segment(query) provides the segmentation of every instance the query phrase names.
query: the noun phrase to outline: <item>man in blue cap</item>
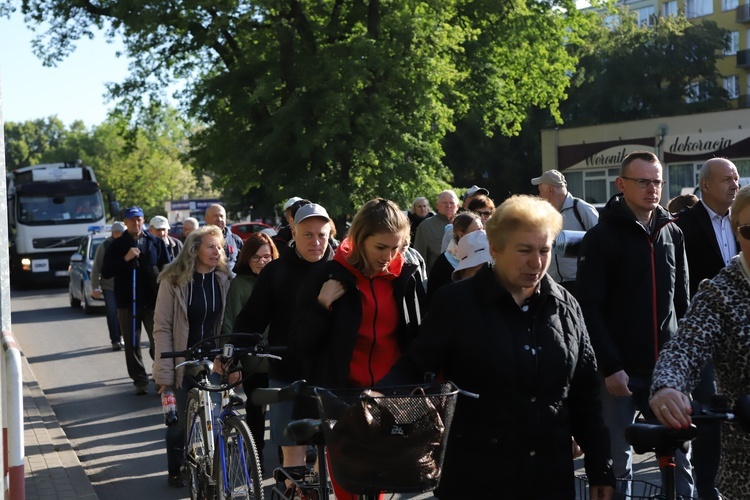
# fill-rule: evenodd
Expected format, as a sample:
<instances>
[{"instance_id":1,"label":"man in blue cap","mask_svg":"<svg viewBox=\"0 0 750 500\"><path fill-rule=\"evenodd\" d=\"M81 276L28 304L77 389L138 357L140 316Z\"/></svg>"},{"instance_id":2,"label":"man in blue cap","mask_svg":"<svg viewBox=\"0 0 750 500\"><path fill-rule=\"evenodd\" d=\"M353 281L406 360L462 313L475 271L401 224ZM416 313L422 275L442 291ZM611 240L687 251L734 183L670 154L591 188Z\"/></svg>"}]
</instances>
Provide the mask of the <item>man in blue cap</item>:
<instances>
[{"instance_id":1,"label":"man in blue cap","mask_svg":"<svg viewBox=\"0 0 750 500\"><path fill-rule=\"evenodd\" d=\"M129 376L133 379L136 395L146 395L149 379L143 362L140 345L141 325L145 328L150 342L149 352L153 360L153 318L158 287L156 279L163 266L169 262L167 250L164 241L143 230L144 214L141 208L133 206L124 210L124 219L127 230L122 236L114 240L106 251L101 274L103 278L114 278L114 288L120 328L124 341L127 368Z\"/></svg>"}]
</instances>

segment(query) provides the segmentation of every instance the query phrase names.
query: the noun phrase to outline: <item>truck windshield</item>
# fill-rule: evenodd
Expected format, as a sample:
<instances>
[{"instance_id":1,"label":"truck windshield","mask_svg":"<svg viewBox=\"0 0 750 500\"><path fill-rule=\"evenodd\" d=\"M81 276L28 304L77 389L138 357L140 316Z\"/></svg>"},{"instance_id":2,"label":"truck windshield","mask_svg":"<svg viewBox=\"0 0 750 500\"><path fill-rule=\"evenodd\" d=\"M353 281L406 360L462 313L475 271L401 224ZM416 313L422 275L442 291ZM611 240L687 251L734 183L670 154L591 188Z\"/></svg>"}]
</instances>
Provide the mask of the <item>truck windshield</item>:
<instances>
[{"instance_id":1,"label":"truck windshield","mask_svg":"<svg viewBox=\"0 0 750 500\"><path fill-rule=\"evenodd\" d=\"M31 225L54 224L71 224L95 222L100 221L104 214L100 192L85 194L75 194L51 197L47 195L20 195L18 206L18 222Z\"/></svg>"}]
</instances>

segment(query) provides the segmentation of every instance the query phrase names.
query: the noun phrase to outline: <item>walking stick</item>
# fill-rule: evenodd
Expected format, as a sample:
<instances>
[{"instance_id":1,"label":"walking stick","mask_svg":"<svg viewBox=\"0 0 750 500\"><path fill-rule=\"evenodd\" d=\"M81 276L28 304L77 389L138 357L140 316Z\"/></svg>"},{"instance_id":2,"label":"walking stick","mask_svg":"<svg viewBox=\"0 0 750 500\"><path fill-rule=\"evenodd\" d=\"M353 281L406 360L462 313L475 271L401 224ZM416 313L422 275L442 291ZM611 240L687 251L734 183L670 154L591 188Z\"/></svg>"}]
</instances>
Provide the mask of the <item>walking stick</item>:
<instances>
[{"instance_id":1,"label":"walking stick","mask_svg":"<svg viewBox=\"0 0 750 500\"><path fill-rule=\"evenodd\" d=\"M133 267L132 276L132 344L134 349L137 348L137 335L136 333L137 327L136 312L137 314L136 297L136 278L138 265L139 265L137 256L134 260L135 262Z\"/></svg>"}]
</instances>

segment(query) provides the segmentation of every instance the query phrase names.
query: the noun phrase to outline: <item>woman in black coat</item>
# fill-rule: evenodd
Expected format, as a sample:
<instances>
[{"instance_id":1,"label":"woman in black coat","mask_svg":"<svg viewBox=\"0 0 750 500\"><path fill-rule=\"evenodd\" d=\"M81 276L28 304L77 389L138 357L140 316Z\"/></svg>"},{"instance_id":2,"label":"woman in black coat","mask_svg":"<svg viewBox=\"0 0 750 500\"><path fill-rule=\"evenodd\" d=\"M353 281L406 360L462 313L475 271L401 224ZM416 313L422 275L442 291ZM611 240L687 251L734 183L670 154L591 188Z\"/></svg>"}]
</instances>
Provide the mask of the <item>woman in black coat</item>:
<instances>
[{"instance_id":1,"label":"woman in black coat","mask_svg":"<svg viewBox=\"0 0 750 500\"><path fill-rule=\"evenodd\" d=\"M532 196L514 196L501 205L487 223L486 229L495 266L482 268L474 277L443 287L436 295L423 324L419 337L381 382L381 386L420 380L425 372L439 372L463 389L480 394L479 399L459 398L449 436L442 477L436 496L441 499L490 499L499 498L572 499L575 495L571 441L574 437L585 453L585 465L594 498L611 498L614 485L607 430L603 423L595 358L578 304L570 294L546 276L552 243L562 226L561 215L545 201Z\"/></svg>"}]
</instances>

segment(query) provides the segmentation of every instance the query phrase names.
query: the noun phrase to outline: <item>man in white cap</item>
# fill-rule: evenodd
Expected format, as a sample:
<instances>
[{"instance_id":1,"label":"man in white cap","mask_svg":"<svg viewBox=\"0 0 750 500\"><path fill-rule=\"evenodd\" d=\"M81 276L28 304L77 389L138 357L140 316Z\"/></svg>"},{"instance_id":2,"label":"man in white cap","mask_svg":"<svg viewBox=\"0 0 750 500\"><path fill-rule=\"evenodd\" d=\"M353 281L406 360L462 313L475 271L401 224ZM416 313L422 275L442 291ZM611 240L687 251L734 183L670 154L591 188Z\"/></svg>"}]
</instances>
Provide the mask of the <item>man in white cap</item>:
<instances>
[{"instance_id":1,"label":"man in white cap","mask_svg":"<svg viewBox=\"0 0 750 500\"><path fill-rule=\"evenodd\" d=\"M489 196L489 191L485 188L480 187L476 185L473 185L469 188L468 188L464 195L462 207L464 210L468 210L468 206L471 201L474 197L478 195L482 195Z\"/></svg>"},{"instance_id":2,"label":"man in white cap","mask_svg":"<svg viewBox=\"0 0 750 500\"><path fill-rule=\"evenodd\" d=\"M598 210L580 198L575 198L568 192L566 179L562 173L556 170L548 170L538 177L532 179L531 183L538 186L540 197L545 199L563 215L563 230L576 231L586 231L598 223ZM563 257L553 252L553 259L547 273L556 281L572 293L574 292L577 272L577 257Z\"/></svg>"},{"instance_id":3,"label":"man in white cap","mask_svg":"<svg viewBox=\"0 0 750 500\"><path fill-rule=\"evenodd\" d=\"M310 203L310 201L297 197L291 197L283 204L283 211L286 223L281 225L278 231L272 238L280 255L282 255L289 245L293 238L292 229L294 225L294 218L298 209L302 206Z\"/></svg>"},{"instance_id":4,"label":"man in white cap","mask_svg":"<svg viewBox=\"0 0 750 500\"><path fill-rule=\"evenodd\" d=\"M158 238L162 239L165 243L170 262L174 260L183 247L183 243L179 240L168 235L168 233L170 226L166 217L157 215L152 218L149 223L149 232Z\"/></svg>"}]
</instances>

